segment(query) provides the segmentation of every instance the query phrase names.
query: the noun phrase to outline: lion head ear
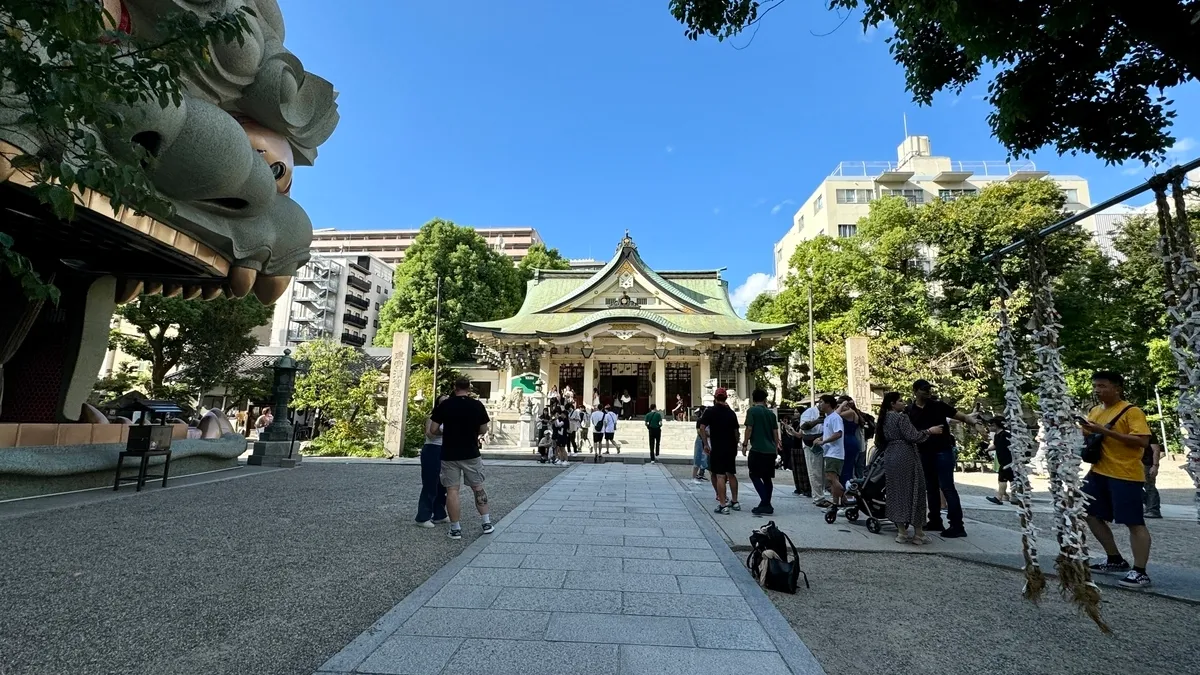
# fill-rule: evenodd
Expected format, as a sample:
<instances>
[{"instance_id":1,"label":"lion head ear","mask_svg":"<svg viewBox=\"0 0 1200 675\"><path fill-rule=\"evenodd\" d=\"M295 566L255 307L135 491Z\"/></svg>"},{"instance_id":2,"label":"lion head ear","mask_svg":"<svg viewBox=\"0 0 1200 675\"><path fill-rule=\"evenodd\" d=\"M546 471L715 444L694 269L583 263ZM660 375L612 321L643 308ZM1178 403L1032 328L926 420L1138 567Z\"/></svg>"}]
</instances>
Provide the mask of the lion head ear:
<instances>
[{"instance_id":1,"label":"lion head ear","mask_svg":"<svg viewBox=\"0 0 1200 675\"><path fill-rule=\"evenodd\" d=\"M288 195L292 184L294 165L294 158L291 144L280 134L267 128L245 115L236 114L232 115L242 127L252 147L266 161L274 176L279 194Z\"/></svg>"}]
</instances>

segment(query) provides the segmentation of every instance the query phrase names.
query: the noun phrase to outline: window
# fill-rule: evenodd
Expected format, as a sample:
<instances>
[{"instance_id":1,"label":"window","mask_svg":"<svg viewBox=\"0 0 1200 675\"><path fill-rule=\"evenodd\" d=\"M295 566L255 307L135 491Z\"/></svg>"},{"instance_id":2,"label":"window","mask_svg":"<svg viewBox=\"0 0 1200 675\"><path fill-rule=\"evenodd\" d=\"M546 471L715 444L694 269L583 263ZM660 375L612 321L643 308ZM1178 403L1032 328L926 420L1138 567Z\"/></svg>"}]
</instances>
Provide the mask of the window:
<instances>
[{"instance_id":1,"label":"window","mask_svg":"<svg viewBox=\"0 0 1200 675\"><path fill-rule=\"evenodd\" d=\"M911 204L920 204L924 203L924 191L920 189L884 189L882 192L884 196L900 196L905 198Z\"/></svg>"},{"instance_id":2,"label":"window","mask_svg":"<svg viewBox=\"0 0 1200 675\"><path fill-rule=\"evenodd\" d=\"M796 224L796 228L798 231L802 231L805 225L804 216L800 215L797 219Z\"/></svg>"},{"instance_id":3,"label":"window","mask_svg":"<svg viewBox=\"0 0 1200 675\"><path fill-rule=\"evenodd\" d=\"M836 199L838 204L868 204L874 197L874 191L869 189L838 189L836 192Z\"/></svg>"},{"instance_id":4,"label":"window","mask_svg":"<svg viewBox=\"0 0 1200 675\"><path fill-rule=\"evenodd\" d=\"M857 233L857 224L838 224L838 236L842 238L851 237L855 236Z\"/></svg>"},{"instance_id":5,"label":"window","mask_svg":"<svg viewBox=\"0 0 1200 675\"><path fill-rule=\"evenodd\" d=\"M963 196L977 195L978 191L972 187L968 189L939 189L938 194L940 200L947 201L953 201Z\"/></svg>"},{"instance_id":6,"label":"window","mask_svg":"<svg viewBox=\"0 0 1200 675\"><path fill-rule=\"evenodd\" d=\"M818 195L814 201L813 210L814 214L818 213L822 210L823 206L823 195Z\"/></svg>"},{"instance_id":7,"label":"window","mask_svg":"<svg viewBox=\"0 0 1200 675\"><path fill-rule=\"evenodd\" d=\"M1078 193L1078 189L1061 189L1065 197L1065 201L1068 203L1079 203Z\"/></svg>"}]
</instances>

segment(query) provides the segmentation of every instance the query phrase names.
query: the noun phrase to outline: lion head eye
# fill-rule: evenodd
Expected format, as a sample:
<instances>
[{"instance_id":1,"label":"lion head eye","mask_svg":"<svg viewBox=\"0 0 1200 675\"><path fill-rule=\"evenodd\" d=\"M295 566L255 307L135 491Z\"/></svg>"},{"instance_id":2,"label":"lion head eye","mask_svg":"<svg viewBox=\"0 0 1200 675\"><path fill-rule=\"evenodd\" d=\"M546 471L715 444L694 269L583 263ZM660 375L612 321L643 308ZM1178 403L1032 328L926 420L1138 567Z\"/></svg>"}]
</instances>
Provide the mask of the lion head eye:
<instances>
[{"instance_id":1,"label":"lion head eye","mask_svg":"<svg viewBox=\"0 0 1200 675\"><path fill-rule=\"evenodd\" d=\"M284 163L280 162L275 162L270 165L274 178L277 180L281 179L284 175L286 171L286 167Z\"/></svg>"}]
</instances>

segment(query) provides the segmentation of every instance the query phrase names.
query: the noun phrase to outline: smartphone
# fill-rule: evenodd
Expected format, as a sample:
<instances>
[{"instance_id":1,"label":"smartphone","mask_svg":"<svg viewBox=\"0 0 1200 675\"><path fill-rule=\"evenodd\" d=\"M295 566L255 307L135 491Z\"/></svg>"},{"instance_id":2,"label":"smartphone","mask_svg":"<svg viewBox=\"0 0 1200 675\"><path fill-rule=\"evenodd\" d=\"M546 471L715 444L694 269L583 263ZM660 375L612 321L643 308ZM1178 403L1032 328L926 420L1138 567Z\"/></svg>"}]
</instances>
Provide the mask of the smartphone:
<instances>
[{"instance_id":1,"label":"smartphone","mask_svg":"<svg viewBox=\"0 0 1200 675\"><path fill-rule=\"evenodd\" d=\"M1082 424L1086 423L1089 421L1087 419L1079 415L1073 415L1072 417L1077 423Z\"/></svg>"}]
</instances>

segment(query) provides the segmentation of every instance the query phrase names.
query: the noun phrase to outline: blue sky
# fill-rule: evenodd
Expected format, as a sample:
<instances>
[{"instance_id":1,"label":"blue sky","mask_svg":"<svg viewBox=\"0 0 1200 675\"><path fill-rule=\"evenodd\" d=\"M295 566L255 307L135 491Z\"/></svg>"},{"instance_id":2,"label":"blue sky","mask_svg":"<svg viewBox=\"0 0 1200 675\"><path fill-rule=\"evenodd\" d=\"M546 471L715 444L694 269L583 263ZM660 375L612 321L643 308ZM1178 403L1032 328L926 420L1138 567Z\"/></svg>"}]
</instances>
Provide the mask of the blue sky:
<instances>
[{"instance_id":1,"label":"blue sky","mask_svg":"<svg viewBox=\"0 0 1200 675\"><path fill-rule=\"evenodd\" d=\"M312 167L298 169L293 192L318 227L359 228L415 227L436 216L475 226L533 226L566 256L607 259L627 227L647 262L660 269L728 268L725 276L747 303L772 269L772 245L788 227L795 208L841 160L894 160L905 114L910 133L930 136L934 152L962 160L1003 160L1005 154L986 126L985 81L958 96L942 95L931 108L916 107L904 90L903 73L890 58L882 34L864 35L856 15L845 22L817 2L784 3L765 20L751 43L748 35L726 42L687 40L663 0L554 0L419 2L412 0L355 0L334 5L314 0L285 0L286 42L310 70L332 81L340 93L341 124ZM1049 150L1033 157L1042 170L1087 177L1096 202L1131 186L1149 173L1139 167L1109 167L1089 156L1062 157ZM1173 91L1179 113L1175 131L1180 156L1200 154L1200 86Z\"/></svg>"}]
</instances>

